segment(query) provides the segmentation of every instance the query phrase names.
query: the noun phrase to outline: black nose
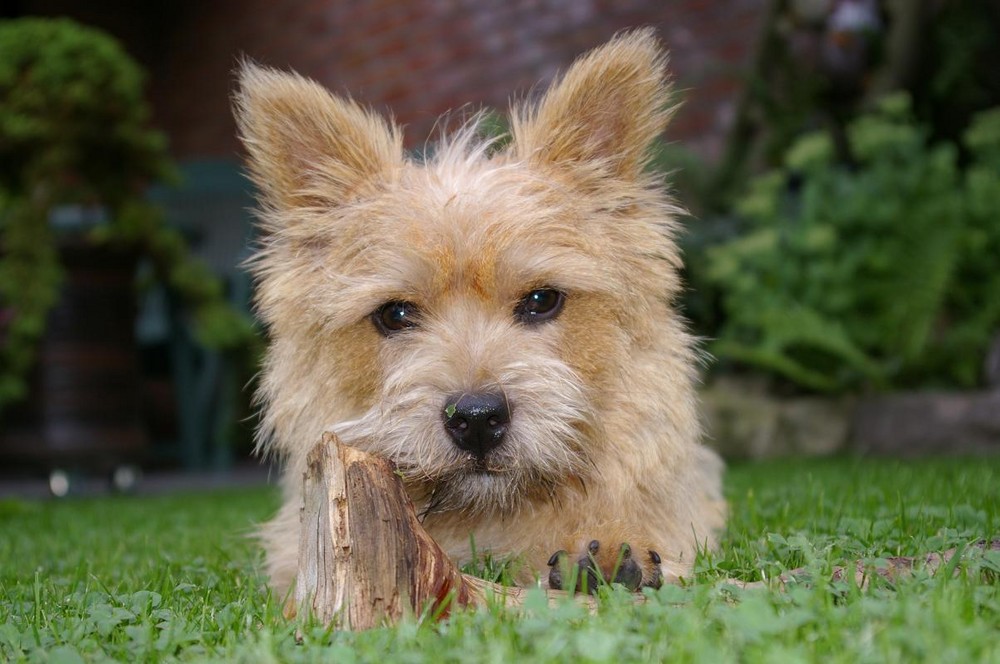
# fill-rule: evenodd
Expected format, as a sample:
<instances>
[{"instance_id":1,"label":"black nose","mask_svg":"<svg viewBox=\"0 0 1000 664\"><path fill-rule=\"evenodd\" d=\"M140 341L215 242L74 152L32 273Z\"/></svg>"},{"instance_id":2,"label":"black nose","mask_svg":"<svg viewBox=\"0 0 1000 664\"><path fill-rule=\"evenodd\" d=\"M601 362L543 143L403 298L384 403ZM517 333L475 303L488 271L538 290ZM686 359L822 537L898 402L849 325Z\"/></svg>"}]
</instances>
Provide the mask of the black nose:
<instances>
[{"instance_id":1,"label":"black nose","mask_svg":"<svg viewBox=\"0 0 1000 664\"><path fill-rule=\"evenodd\" d=\"M510 416L505 395L496 393L467 393L453 397L448 401L444 409L444 426L457 446L481 458L500 444L509 426Z\"/></svg>"}]
</instances>

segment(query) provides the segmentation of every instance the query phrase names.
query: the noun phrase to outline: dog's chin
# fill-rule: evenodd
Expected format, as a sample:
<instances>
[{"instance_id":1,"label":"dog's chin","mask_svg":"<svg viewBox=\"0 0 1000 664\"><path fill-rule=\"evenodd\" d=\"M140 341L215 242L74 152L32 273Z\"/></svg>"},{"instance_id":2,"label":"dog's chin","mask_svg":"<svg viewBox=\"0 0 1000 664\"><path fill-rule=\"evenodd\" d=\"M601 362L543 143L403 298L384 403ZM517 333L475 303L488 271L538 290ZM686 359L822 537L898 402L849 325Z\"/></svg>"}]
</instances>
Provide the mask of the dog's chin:
<instances>
[{"instance_id":1,"label":"dog's chin","mask_svg":"<svg viewBox=\"0 0 1000 664\"><path fill-rule=\"evenodd\" d=\"M510 466L488 456L482 460L471 456L455 464L445 472L436 473L433 479L427 477L417 482L424 504L424 511L428 514L449 512L458 510L500 516L512 514L529 502L550 499L558 482L553 478L546 478L536 469Z\"/></svg>"}]
</instances>

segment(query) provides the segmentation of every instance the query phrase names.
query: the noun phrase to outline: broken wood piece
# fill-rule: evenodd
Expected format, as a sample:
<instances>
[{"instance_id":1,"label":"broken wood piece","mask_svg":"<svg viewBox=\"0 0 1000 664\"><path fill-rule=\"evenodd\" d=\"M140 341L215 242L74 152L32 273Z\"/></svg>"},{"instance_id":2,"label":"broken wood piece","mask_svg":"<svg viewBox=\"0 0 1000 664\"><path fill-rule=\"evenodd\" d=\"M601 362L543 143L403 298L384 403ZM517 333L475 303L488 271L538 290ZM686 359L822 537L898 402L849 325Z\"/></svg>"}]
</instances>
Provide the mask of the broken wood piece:
<instances>
[{"instance_id":1,"label":"broken wood piece","mask_svg":"<svg viewBox=\"0 0 1000 664\"><path fill-rule=\"evenodd\" d=\"M433 615L446 614L455 606L479 605L491 595L506 604L521 604L525 589L506 587L464 574L424 530L391 461L343 445L334 434L328 432L310 454L304 478L304 501L301 516L298 576L295 601L299 610L308 609L321 622L343 629L361 630L400 620L406 613L418 615L427 610Z\"/></svg>"}]
</instances>

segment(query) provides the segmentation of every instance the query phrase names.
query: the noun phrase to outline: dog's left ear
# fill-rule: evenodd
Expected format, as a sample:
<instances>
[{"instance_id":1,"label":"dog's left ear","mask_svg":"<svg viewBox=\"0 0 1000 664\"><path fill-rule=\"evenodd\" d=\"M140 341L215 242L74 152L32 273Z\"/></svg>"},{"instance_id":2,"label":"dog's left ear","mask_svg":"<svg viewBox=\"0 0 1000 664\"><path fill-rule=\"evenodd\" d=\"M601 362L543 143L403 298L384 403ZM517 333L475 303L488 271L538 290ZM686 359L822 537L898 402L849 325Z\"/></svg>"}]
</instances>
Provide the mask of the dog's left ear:
<instances>
[{"instance_id":1,"label":"dog's left ear","mask_svg":"<svg viewBox=\"0 0 1000 664\"><path fill-rule=\"evenodd\" d=\"M647 161L650 144L663 131L670 117L670 87L666 71L666 55L652 29L643 29L618 35L608 43L579 58L559 81L553 84L536 107L528 105L512 112L513 148L517 156L533 164L583 168L603 176L610 175L632 180L639 177Z\"/></svg>"}]
</instances>

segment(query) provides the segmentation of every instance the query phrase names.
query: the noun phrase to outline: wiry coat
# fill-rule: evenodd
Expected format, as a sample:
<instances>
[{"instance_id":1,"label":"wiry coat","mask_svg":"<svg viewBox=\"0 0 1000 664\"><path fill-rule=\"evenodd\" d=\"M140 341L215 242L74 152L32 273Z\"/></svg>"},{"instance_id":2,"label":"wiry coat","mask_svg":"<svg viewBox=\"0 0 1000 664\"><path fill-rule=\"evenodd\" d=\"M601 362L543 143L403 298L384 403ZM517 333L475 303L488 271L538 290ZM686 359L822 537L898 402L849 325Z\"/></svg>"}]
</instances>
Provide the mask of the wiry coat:
<instances>
[{"instance_id":1,"label":"wiry coat","mask_svg":"<svg viewBox=\"0 0 1000 664\"><path fill-rule=\"evenodd\" d=\"M263 243L254 262L258 310L271 335L259 395L262 411L261 446L284 460L284 508L262 531L273 586L281 593L295 580L301 483L305 455L330 427L347 442L396 461L429 532L456 560L466 560L476 551L521 558L528 573L544 574L546 560L557 549L584 550L590 539L660 553L665 576L684 573L699 546L711 546L724 516L719 499L721 463L701 445L694 390L696 352L671 304L680 290L675 208L646 168L649 146L662 130L670 114L664 55L650 30L622 35L577 61L541 100L512 110L510 145L497 150L468 124L421 164L404 156L399 130L391 123L301 77L251 65L243 67L235 106L253 177L259 188ZM501 390L511 406L510 430L481 471L444 433L441 411L449 394ZM511 314L525 293L545 286L566 293L564 310L545 325L524 326ZM390 337L382 336L369 318L381 303L411 301L420 311L420 325Z\"/></svg>"}]
</instances>

